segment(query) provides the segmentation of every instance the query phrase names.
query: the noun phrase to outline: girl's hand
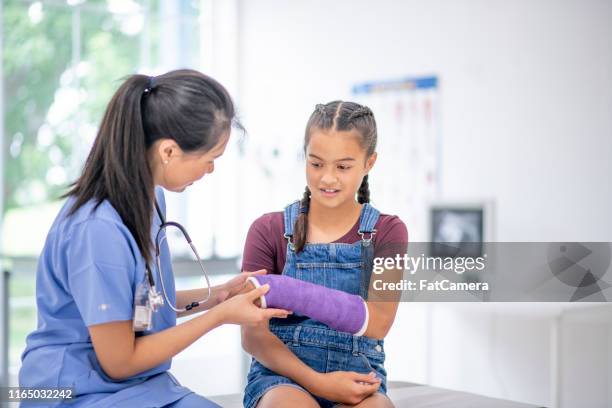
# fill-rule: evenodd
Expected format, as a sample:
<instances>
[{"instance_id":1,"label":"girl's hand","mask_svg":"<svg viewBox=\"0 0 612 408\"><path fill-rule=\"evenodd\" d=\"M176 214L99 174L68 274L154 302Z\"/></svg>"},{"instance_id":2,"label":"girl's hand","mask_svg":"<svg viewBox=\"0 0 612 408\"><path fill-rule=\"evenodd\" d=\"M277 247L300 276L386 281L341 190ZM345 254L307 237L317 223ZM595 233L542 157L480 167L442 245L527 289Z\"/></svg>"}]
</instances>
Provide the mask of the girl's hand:
<instances>
[{"instance_id":1,"label":"girl's hand","mask_svg":"<svg viewBox=\"0 0 612 408\"><path fill-rule=\"evenodd\" d=\"M309 387L309 391L318 396L331 401L354 405L358 404L363 400L377 391L382 381L372 372L368 374L346 371L337 371L333 372L319 374L315 384L311 387Z\"/></svg>"},{"instance_id":2,"label":"girl's hand","mask_svg":"<svg viewBox=\"0 0 612 408\"><path fill-rule=\"evenodd\" d=\"M220 316L221 322L230 324L247 325L260 324L267 321L272 318L285 318L292 312L280 309L261 309L253 303L270 290L267 284L252 290L248 292L236 295L213 308L211 311L215 310Z\"/></svg>"},{"instance_id":3,"label":"girl's hand","mask_svg":"<svg viewBox=\"0 0 612 408\"><path fill-rule=\"evenodd\" d=\"M263 275L267 274L267 270L263 269L253 272L243 272L218 287L218 290L216 295L217 299L217 303L220 303L235 296L236 295L244 291L244 288L248 286L246 285L248 277L256 275Z\"/></svg>"}]
</instances>

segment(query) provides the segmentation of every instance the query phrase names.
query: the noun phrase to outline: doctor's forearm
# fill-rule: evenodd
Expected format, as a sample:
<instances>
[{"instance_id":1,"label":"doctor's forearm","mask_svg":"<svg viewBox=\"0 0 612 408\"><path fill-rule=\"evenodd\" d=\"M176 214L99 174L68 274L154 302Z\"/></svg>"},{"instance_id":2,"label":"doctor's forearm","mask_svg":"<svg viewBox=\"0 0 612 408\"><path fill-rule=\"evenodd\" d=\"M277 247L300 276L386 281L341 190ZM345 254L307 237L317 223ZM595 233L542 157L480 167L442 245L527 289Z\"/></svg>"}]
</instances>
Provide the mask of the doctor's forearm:
<instances>
[{"instance_id":1,"label":"doctor's forearm","mask_svg":"<svg viewBox=\"0 0 612 408\"><path fill-rule=\"evenodd\" d=\"M189 320L171 328L149 335L135 338L132 329L132 321L115 322L88 327L90 332L97 358L107 375L116 380L122 380L150 369L170 359L190 345L196 340L211 330L223 324L222 317L218 311L214 309L207 313Z\"/></svg>"},{"instance_id":2,"label":"doctor's forearm","mask_svg":"<svg viewBox=\"0 0 612 408\"><path fill-rule=\"evenodd\" d=\"M176 292L176 302L177 308L183 308L192 303L205 299L208 295L208 290L203 288L197 288L199 289L181 290ZM220 303L222 299L219 299L219 295L222 295L222 290L221 286L213 286L211 289L211 294L209 300L200 306L184 312L177 313L177 317L183 317L207 310L215 306Z\"/></svg>"},{"instance_id":3,"label":"doctor's forearm","mask_svg":"<svg viewBox=\"0 0 612 408\"><path fill-rule=\"evenodd\" d=\"M182 351L202 336L222 324L222 320L215 309L207 313L189 320L169 329L147 336L140 337L136 340L131 362L133 374L138 373L156 366L170 359Z\"/></svg>"}]
</instances>

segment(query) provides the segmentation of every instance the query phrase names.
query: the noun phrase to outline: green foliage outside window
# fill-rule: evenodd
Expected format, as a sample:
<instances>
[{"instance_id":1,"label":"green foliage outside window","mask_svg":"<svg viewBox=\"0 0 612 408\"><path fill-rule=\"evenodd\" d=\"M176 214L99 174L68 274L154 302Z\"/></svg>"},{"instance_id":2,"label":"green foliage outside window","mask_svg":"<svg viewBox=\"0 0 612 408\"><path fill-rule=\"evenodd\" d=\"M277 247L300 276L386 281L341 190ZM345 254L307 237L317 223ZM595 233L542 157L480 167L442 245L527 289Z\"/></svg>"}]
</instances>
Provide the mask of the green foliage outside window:
<instances>
[{"instance_id":1,"label":"green foliage outside window","mask_svg":"<svg viewBox=\"0 0 612 408\"><path fill-rule=\"evenodd\" d=\"M9 0L3 6L3 61L5 92L5 147L2 158L5 166L5 186L4 195L5 211L58 199L78 174L93 139L105 106L123 77L137 71L141 63L143 33L152 37L155 24L144 24L146 11L142 5L130 2L133 6L131 14L117 14L109 11L111 2L101 0L84 2L73 7L63 2L27 2L20 0ZM156 44L149 39L148 44Z\"/></svg>"}]
</instances>

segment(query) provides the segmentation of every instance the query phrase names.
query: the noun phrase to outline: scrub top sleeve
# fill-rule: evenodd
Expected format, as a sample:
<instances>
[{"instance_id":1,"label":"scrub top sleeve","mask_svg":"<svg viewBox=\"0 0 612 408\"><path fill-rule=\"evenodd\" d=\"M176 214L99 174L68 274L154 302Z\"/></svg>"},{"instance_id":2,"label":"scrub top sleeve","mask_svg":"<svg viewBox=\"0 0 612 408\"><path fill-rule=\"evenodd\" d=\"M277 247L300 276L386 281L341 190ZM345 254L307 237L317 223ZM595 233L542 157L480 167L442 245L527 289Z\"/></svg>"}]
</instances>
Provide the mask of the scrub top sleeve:
<instances>
[{"instance_id":1,"label":"scrub top sleeve","mask_svg":"<svg viewBox=\"0 0 612 408\"><path fill-rule=\"evenodd\" d=\"M116 321L122 321L133 320L134 284L136 262L130 246L129 240L119 226L111 222L98 219L91 219L78 226L72 234L67 256L69 289L86 326Z\"/></svg>"}]
</instances>

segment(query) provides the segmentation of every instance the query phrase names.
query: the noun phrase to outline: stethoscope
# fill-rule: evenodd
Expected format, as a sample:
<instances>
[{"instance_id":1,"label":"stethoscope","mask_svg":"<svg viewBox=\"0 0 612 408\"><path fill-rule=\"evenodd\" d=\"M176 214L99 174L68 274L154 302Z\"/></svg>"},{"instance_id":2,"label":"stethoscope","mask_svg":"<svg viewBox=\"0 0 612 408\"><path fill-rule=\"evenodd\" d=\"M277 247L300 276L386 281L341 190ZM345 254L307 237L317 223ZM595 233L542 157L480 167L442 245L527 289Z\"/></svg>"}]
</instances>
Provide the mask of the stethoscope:
<instances>
[{"instance_id":1,"label":"stethoscope","mask_svg":"<svg viewBox=\"0 0 612 408\"><path fill-rule=\"evenodd\" d=\"M179 223L166 220L156 200L155 203L155 208L161 223L155 239L155 262L157 269L159 282L162 290L162 294L157 290L152 271L148 264L146 266L146 281L137 288L137 292L135 298L135 304L133 324L135 331L151 330L152 326L152 313L158 311L164 303L177 313L186 312L198 307L207 302L211 296L211 287L209 279L198 252L185 228ZM180 230L183 236L189 245L201 269L206 281L207 289L207 295L205 299L193 302L182 308L178 308L170 300L167 294L161 270L161 247L167 235L163 233L167 227L174 227Z\"/></svg>"}]
</instances>

